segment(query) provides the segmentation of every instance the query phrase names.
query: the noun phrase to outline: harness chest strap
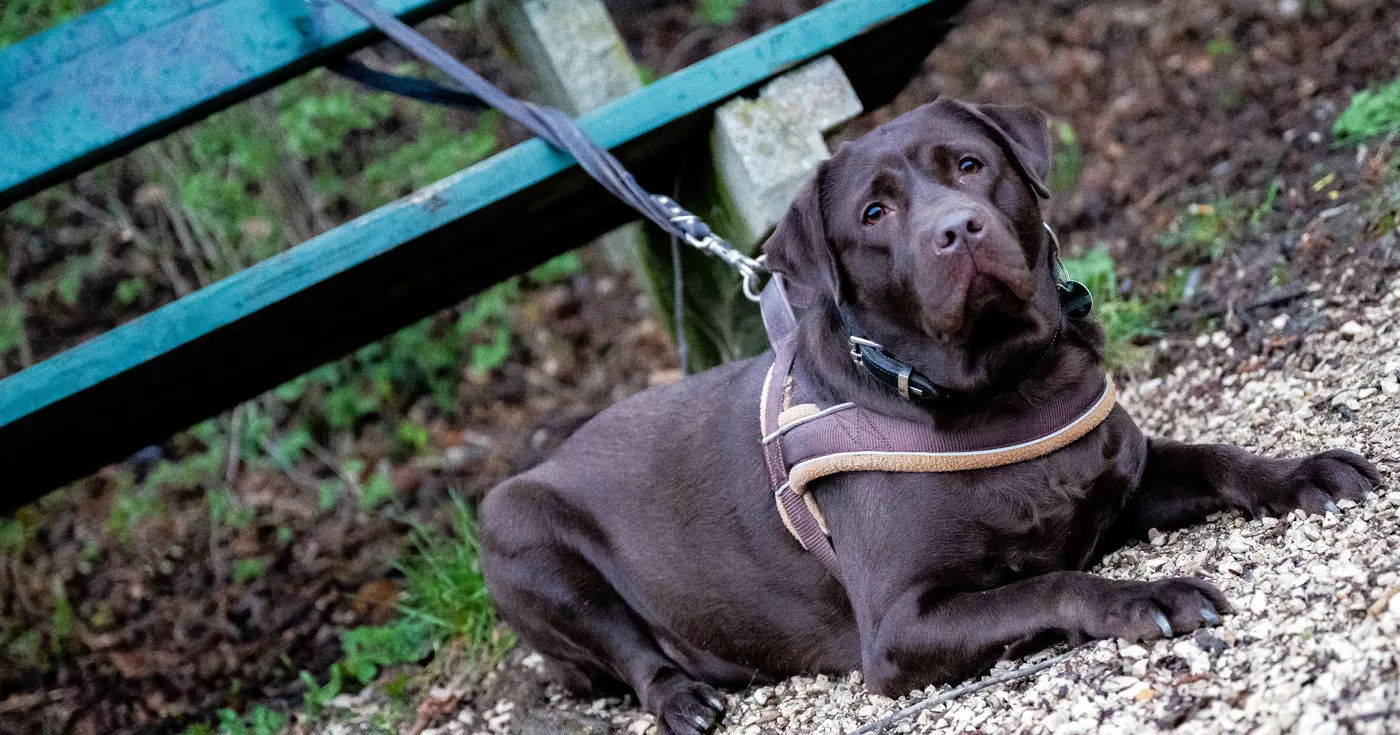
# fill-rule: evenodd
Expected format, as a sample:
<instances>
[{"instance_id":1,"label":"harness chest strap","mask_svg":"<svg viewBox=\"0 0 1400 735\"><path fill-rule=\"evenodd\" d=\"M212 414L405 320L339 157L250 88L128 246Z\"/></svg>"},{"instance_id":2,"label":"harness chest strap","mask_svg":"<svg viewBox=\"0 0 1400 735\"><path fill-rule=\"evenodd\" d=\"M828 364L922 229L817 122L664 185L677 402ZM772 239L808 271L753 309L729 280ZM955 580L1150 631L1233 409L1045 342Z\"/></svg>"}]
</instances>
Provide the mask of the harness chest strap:
<instances>
[{"instance_id":1,"label":"harness chest strap","mask_svg":"<svg viewBox=\"0 0 1400 735\"><path fill-rule=\"evenodd\" d=\"M927 427L876 414L849 403L822 410L812 404L793 406L780 415L776 432L765 436L765 442L784 443L790 484L798 494L805 495L806 486L815 479L840 472L871 471L932 473L955 472L997 467L1039 458L1065 447L1087 434L1106 419L1116 404L1116 389L1107 376L1091 402L1065 423L1035 432L1033 437L1011 443L1000 443L987 448L961 447ZM1026 424L1044 423L1031 418Z\"/></svg>"}]
</instances>

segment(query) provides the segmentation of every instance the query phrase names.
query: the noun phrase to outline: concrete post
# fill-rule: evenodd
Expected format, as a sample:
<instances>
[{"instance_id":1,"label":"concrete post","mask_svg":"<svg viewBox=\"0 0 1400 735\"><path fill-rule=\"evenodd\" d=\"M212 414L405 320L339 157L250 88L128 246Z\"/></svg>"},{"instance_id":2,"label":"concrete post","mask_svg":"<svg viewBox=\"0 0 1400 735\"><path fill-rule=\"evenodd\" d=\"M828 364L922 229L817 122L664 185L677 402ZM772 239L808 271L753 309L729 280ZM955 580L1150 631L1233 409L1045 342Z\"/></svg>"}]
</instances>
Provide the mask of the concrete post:
<instances>
[{"instance_id":1,"label":"concrete post","mask_svg":"<svg viewBox=\"0 0 1400 735\"><path fill-rule=\"evenodd\" d=\"M820 162L831 156L822 135L862 113L863 106L836 60L824 56L797 70L781 76L761 89L756 99L734 99L717 109L713 139L714 165L727 200L743 227L733 236L748 245L754 244L777 224L799 190Z\"/></svg>"},{"instance_id":2,"label":"concrete post","mask_svg":"<svg viewBox=\"0 0 1400 735\"><path fill-rule=\"evenodd\" d=\"M601 0L500 0L496 7L520 58L539 82L547 102L575 117L591 111L642 87L642 82L636 66ZM639 251L645 241L641 223L630 223L601 237L607 256L619 267L632 268L636 265Z\"/></svg>"},{"instance_id":3,"label":"concrete post","mask_svg":"<svg viewBox=\"0 0 1400 735\"><path fill-rule=\"evenodd\" d=\"M822 57L765 85L754 99L733 99L716 110L708 168L685 172L682 203L737 247L752 253L783 216L796 194L821 161L831 156L823 135L860 114L864 109L840 66L830 57ZM767 346L756 308L741 295L738 276L726 266L686 247L681 259L684 273L686 337L690 355L690 368L700 370L725 361L755 354ZM671 260L668 239L659 232L652 234L643 264L653 302L673 329Z\"/></svg>"}]
</instances>

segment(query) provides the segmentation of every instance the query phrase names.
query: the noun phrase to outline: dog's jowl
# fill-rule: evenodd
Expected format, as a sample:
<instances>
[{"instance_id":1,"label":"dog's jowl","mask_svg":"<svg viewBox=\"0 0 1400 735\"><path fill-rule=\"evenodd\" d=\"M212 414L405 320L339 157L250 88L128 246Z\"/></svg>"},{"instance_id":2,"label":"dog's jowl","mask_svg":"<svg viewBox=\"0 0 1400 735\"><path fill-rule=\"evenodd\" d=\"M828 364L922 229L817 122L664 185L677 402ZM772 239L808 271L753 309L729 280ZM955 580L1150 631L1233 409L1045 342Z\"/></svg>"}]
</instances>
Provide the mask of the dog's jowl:
<instances>
[{"instance_id":1,"label":"dog's jowl","mask_svg":"<svg viewBox=\"0 0 1400 735\"><path fill-rule=\"evenodd\" d=\"M1084 573L1102 555L1151 528L1178 529L1229 507L1253 516L1330 509L1338 498L1359 499L1380 481L1374 468L1359 456L1338 450L1300 459L1265 459L1231 446L1185 444L1143 437L1100 368L1102 331L1057 276L1057 247L1041 216L1051 146L1043 116L1033 109L940 101L914 110L837 151L802 192L763 250L786 290L764 316L778 350L641 393L606 410L581 428L549 461L494 488L483 503L482 536L486 581L504 617L525 641L546 656L560 681L578 693L628 689L675 734L705 731L722 715L717 690L799 673L862 671L872 690L890 695L978 674L998 660L1060 639L1160 639L1218 623L1230 605L1209 582L1190 578L1122 582Z\"/></svg>"}]
</instances>

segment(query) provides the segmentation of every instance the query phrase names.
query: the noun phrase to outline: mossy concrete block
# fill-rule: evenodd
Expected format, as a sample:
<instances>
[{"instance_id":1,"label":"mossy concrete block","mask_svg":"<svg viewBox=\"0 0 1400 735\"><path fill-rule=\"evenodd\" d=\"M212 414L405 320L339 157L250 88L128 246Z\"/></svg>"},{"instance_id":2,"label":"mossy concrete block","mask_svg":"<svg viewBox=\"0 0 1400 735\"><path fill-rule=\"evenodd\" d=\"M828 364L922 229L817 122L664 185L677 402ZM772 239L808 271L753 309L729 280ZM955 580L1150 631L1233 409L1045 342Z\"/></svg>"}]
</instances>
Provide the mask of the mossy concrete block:
<instances>
[{"instance_id":1,"label":"mossy concrete block","mask_svg":"<svg viewBox=\"0 0 1400 735\"><path fill-rule=\"evenodd\" d=\"M536 76L549 102L573 116L584 114L643 87L635 64L600 0L502 0L497 7L521 59Z\"/></svg>"},{"instance_id":2,"label":"mossy concrete block","mask_svg":"<svg viewBox=\"0 0 1400 735\"><path fill-rule=\"evenodd\" d=\"M601 0L500 0L498 12L522 61L537 79L548 103L576 117L598 108L643 86L635 64ZM635 268L638 249L644 245L643 224L630 223L600 237L609 261L622 268Z\"/></svg>"},{"instance_id":3,"label":"mossy concrete block","mask_svg":"<svg viewBox=\"0 0 1400 735\"><path fill-rule=\"evenodd\" d=\"M823 136L827 132L862 113L863 106L838 62L826 55L765 85L755 99L735 99L717 109L713 140L714 163L729 205L736 210L743 227L742 239L754 242L775 226L803 184L821 161L831 156Z\"/></svg>"}]
</instances>

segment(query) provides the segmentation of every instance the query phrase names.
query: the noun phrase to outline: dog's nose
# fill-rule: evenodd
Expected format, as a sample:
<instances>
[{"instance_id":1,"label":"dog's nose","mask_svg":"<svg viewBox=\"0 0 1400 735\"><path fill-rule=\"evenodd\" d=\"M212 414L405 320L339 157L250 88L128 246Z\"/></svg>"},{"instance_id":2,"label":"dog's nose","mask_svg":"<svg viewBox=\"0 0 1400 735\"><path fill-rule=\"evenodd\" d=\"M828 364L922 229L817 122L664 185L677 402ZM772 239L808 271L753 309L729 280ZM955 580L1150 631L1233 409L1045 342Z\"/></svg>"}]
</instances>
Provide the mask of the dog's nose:
<instances>
[{"instance_id":1,"label":"dog's nose","mask_svg":"<svg viewBox=\"0 0 1400 735\"><path fill-rule=\"evenodd\" d=\"M981 217L971 210L957 210L946 215L940 220L936 232L936 249L941 252L953 252L971 247L980 241L985 228Z\"/></svg>"}]
</instances>

